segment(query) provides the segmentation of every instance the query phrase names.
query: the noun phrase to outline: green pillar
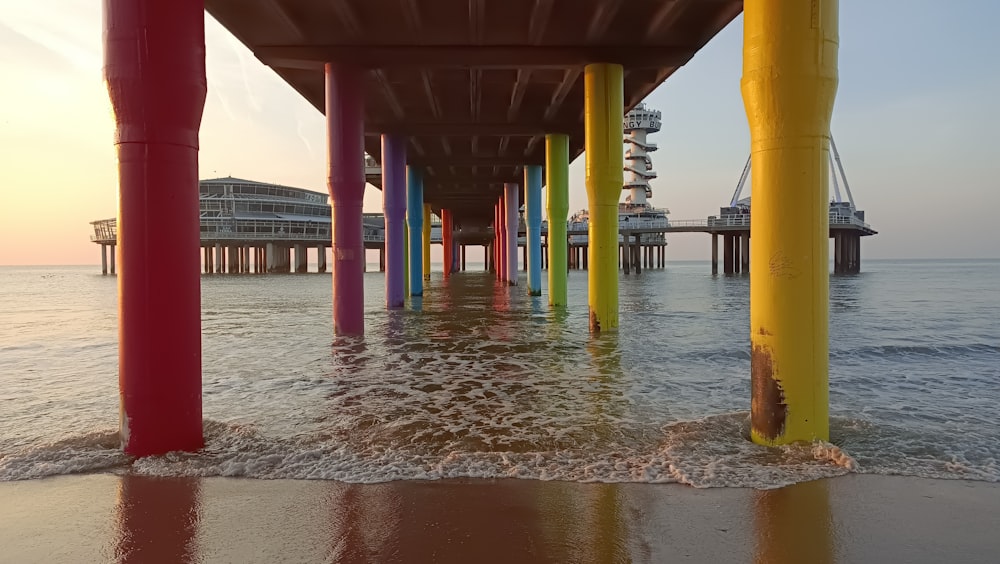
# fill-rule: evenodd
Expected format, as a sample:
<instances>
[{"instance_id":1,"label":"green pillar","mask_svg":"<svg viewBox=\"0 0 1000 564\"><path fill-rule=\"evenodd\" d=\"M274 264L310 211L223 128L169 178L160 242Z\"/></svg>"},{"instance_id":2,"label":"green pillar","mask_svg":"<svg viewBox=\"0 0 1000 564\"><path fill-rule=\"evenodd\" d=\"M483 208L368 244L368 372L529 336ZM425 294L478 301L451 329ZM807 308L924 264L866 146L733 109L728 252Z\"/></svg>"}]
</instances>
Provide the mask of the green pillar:
<instances>
[{"instance_id":1,"label":"green pillar","mask_svg":"<svg viewBox=\"0 0 1000 564\"><path fill-rule=\"evenodd\" d=\"M567 222L569 209L568 198L569 137L564 134L547 134L546 139L546 200L548 223L547 251L548 255L548 285L550 306L567 306L567 232Z\"/></svg>"}]
</instances>

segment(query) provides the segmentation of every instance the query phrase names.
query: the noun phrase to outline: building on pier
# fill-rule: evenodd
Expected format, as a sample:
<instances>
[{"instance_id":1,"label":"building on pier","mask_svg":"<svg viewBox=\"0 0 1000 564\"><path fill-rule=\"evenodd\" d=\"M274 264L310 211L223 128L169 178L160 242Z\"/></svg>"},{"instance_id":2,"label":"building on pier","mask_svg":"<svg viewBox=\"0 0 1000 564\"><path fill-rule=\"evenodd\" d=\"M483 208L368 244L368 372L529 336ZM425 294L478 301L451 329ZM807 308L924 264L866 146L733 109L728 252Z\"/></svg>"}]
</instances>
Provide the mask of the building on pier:
<instances>
[{"instance_id":1,"label":"building on pier","mask_svg":"<svg viewBox=\"0 0 1000 564\"><path fill-rule=\"evenodd\" d=\"M829 207L829 237L834 240L833 260L835 273L860 273L860 238L878 234L865 220L865 212L857 207L847 179L839 152L831 134L829 157L829 170L833 192ZM751 161L749 156L728 206L721 207L719 216L709 216L703 230L712 234L712 272L718 272L718 236L723 236L723 273L747 272L749 268L751 204L751 197L741 197L747 182L751 175ZM701 226L691 225L699 230Z\"/></svg>"},{"instance_id":2,"label":"building on pier","mask_svg":"<svg viewBox=\"0 0 1000 564\"><path fill-rule=\"evenodd\" d=\"M327 194L304 189L231 177L199 181L200 243L203 255L203 271L207 273L268 272L303 272L307 269L309 249L314 249L318 271L326 271L326 256L331 240L331 210ZM113 218L91 222L94 230L91 240L102 247L102 273L115 273L117 234L117 220ZM381 214L363 214L363 235L366 248L382 249L384 242L384 222ZM377 180L379 173L376 164L366 162L366 173L370 179Z\"/></svg>"}]
</instances>

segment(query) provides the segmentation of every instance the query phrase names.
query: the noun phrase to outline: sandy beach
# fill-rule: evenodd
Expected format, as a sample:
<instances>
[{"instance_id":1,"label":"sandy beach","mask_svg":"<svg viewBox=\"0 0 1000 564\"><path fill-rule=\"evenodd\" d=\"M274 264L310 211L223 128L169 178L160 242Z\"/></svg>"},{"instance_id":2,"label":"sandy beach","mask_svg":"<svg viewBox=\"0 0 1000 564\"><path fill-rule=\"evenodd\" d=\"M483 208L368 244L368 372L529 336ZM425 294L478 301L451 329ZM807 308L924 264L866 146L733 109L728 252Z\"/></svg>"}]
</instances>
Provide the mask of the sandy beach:
<instances>
[{"instance_id":1,"label":"sandy beach","mask_svg":"<svg viewBox=\"0 0 1000 564\"><path fill-rule=\"evenodd\" d=\"M32 481L0 483L0 562L524 562L871 562L926 563L997 562L1000 552L1000 484L852 474L768 491L745 489L697 489L675 484L590 484L520 480L403 481L369 485L322 481L172 478L101 474L57 477Z\"/></svg>"}]
</instances>

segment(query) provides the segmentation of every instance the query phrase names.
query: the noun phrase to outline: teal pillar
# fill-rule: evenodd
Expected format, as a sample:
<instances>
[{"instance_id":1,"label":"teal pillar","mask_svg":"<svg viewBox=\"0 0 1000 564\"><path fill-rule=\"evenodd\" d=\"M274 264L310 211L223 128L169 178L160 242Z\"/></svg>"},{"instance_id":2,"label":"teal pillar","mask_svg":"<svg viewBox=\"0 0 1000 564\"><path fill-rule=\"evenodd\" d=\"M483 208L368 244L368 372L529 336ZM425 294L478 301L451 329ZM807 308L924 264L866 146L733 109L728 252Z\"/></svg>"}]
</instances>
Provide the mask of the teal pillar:
<instances>
[{"instance_id":1,"label":"teal pillar","mask_svg":"<svg viewBox=\"0 0 1000 564\"><path fill-rule=\"evenodd\" d=\"M409 243L408 247L409 290L411 296L422 296L423 288L422 253L423 211L423 178L421 169L411 166L407 166L407 200L406 219Z\"/></svg>"},{"instance_id":2,"label":"teal pillar","mask_svg":"<svg viewBox=\"0 0 1000 564\"><path fill-rule=\"evenodd\" d=\"M529 295L536 296L541 296L541 229L542 207L541 191L542 185L542 167L537 165L526 165L524 169L525 189L525 208L528 291Z\"/></svg>"}]
</instances>

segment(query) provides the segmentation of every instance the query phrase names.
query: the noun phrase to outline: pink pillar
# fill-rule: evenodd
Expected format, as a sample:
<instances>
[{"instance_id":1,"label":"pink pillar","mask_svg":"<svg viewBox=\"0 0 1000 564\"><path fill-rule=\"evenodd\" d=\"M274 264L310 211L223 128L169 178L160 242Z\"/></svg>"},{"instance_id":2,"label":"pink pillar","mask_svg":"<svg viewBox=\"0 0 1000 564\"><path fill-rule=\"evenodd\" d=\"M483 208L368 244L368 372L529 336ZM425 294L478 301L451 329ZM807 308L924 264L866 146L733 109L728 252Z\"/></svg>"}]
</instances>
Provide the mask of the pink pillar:
<instances>
[{"instance_id":1,"label":"pink pillar","mask_svg":"<svg viewBox=\"0 0 1000 564\"><path fill-rule=\"evenodd\" d=\"M360 335L364 333L364 309L363 280L365 255L363 243L362 208L365 183L364 171L363 76L361 69L337 64L326 64L325 69L328 158L328 186L331 199L333 225L332 242L333 318L335 334Z\"/></svg>"},{"instance_id":2,"label":"pink pillar","mask_svg":"<svg viewBox=\"0 0 1000 564\"><path fill-rule=\"evenodd\" d=\"M454 259L453 254L453 223L451 211L447 209L441 209L441 216L442 241L443 249L443 261L444 277L449 277L452 272L453 263Z\"/></svg>"},{"instance_id":3,"label":"pink pillar","mask_svg":"<svg viewBox=\"0 0 1000 564\"><path fill-rule=\"evenodd\" d=\"M499 281L503 271L500 268L500 262L498 258L500 254L500 201L493 205L493 271L496 275Z\"/></svg>"},{"instance_id":4,"label":"pink pillar","mask_svg":"<svg viewBox=\"0 0 1000 564\"><path fill-rule=\"evenodd\" d=\"M119 210L117 240L121 271L118 277L119 303L119 345L120 431L123 450L139 457L177 450L198 450L202 445L200 285L199 237L198 136L206 92L203 1L104 0L105 76L116 122L116 143L119 165Z\"/></svg>"},{"instance_id":5,"label":"pink pillar","mask_svg":"<svg viewBox=\"0 0 1000 564\"><path fill-rule=\"evenodd\" d=\"M508 250L508 246L507 229L504 197L503 194L500 198L498 206L499 244L499 252L498 269L500 274L499 278L501 282L506 282L508 278L508 264L506 258Z\"/></svg>"}]
</instances>

